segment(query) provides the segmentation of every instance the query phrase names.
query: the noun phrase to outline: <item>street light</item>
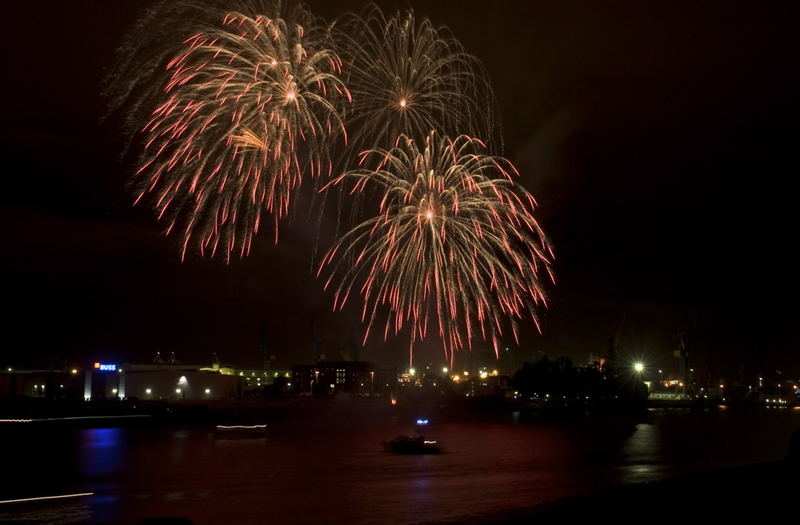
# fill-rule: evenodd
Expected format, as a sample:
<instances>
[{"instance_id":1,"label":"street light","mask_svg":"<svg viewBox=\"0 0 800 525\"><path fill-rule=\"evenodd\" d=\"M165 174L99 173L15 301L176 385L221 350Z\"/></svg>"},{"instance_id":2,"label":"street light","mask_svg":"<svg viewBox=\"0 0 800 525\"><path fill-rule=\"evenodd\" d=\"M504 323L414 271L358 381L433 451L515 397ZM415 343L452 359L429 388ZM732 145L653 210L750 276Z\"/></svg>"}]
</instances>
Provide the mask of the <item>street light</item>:
<instances>
[{"instance_id":1,"label":"street light","mask_svg":"<svg viewBox=\"0 0 800 525\"><path fill-rule=\"evenodd\" d=\"M632 366L634 366L634 370L638 373L642 373L643 372L645 367L643 363L639 362L637 362Z\"/></svg>"}]
</instances>

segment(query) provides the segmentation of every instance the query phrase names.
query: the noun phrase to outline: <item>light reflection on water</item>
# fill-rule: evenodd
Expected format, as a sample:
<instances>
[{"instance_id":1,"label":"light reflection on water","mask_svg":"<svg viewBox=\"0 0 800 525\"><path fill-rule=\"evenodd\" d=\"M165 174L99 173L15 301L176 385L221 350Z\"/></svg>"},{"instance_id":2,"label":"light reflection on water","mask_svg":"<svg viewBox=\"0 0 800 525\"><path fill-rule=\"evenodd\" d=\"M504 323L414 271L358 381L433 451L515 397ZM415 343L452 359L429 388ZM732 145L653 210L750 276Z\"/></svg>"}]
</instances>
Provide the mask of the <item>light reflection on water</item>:
<instances>
[{"instance_id":1,"label":"light reflection on water","mask_svg":"<svg viewBox=\"0 0 800 525\"><path fill-rule=\"evenodd\" d=\"M148 516L184 516L202 523L263 523L263 516L285 523L332 521L368 523L411 523L417 521L451 519L529 505L550 499L600 490L618 484L646 481L725 466L777 459L784 455L790 432L800 424L799 411L774 412L729 410L717 412L653 411L641 416L594 416L542 421L521 416L466 422L433 421L425 434L443 442L446 453L438 456L395 456L382 451L381 440L412 431L413 426L385 417L368 416L332 406L330 412L310 418L292 418L271 422L266 437L219 435L212 427L170 428L64 429L46 436L0 435L4 447L36 447L41 452L31 458L26 470L57 472L48 490L64 493L85 490L97 492L90 502L94 522L134 523ZM39 478L21 474L17 495L32 495L42 490Z\"/></svg>"},{"instance_id":2,"label":"light reflection on water","mask_svg":"<svg viewBox=\"0 0 800 525\"><path fill-rule=\"evenodd\" d=\"M109 476L119 472L124 462L126 442L125 444L126 430L122 428L99 428L95 429L83 429L79 430L81 474L91 477Z\"/></svg>"}]
</instances>

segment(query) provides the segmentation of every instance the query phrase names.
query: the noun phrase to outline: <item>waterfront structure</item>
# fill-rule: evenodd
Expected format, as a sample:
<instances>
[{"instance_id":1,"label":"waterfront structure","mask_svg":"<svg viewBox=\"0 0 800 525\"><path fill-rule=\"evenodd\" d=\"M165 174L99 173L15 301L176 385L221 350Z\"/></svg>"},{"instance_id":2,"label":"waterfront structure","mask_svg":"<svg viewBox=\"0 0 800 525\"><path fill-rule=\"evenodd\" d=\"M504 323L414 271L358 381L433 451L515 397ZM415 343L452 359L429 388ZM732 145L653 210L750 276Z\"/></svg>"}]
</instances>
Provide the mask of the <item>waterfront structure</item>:
<instances>
[{"instance_id":1,"label":"waterfront structure","mask_svg":"<svg viewBox=\"0 0 800 525\"><path fill-rule=\"evenodd\" d=\"M385 393L393 388L397 381L396 370L380 369L374 363L363 361L321 361L312 365L296 365L292 367L292 379L297 391L307 394L325 394L339 392L345 392L366 395L377 395Z\"/></svg>"}]
</instances>

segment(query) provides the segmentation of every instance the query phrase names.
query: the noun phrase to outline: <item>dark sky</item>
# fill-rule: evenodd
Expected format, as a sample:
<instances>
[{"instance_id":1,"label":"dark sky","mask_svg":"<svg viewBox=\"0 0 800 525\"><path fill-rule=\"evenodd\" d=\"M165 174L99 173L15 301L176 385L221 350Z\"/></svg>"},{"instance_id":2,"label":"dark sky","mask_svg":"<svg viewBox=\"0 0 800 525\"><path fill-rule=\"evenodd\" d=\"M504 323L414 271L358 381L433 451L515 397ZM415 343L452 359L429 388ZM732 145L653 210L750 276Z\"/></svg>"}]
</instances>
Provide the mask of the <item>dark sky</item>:
<instances>
[{"instance_id":1,"label":"dark sky","mask_svg":"<svg viewBox=\"0 0 800 525\"><path fill-rule=\"evenodd\" d=\"M710 361L725 376L739 364L768 373L800 374L797 325L796 195L798 119L797 2L625 1L612 2L439 0L410 2L417 12L447 26L488 67L502 115L506 155L519 166L523 183L540 200L540 217L556 248L558 286L552 289L542 337L527 329L516 355L520 361L539 351L584 361L590 352L602 353L608 333L625 314L620 351L668 369L676 335L697 315L695 363L703 367ZM284 225L278 247L264 236L249 259L230 263L192 258L180 264L178 239L164 237L148 208L133 209L124 185L133 165L119 157L120 126L101 122L100 82L124 33L147 2L97 1L31 2L6 9L3 49L2 199L4 303L1 362L23 366L45 364L50 355L65 355L75 364L87 359L143 361L174 349L183 362L206 362L215 350L227 363L259 364L259 329L264 323L280 366L310 360L309 339L313 317L327 357L334 358L362 331L350 312L330 314L330 301L311 272L312 226L299 219ZM401 362L408 342L404 336L386 344L371 340L362 356L387 362ZM327 19L363 3L316 0L310 6ZM419 358L441 359L437 340L421 346Z\"/></svg>"}]
</instances>

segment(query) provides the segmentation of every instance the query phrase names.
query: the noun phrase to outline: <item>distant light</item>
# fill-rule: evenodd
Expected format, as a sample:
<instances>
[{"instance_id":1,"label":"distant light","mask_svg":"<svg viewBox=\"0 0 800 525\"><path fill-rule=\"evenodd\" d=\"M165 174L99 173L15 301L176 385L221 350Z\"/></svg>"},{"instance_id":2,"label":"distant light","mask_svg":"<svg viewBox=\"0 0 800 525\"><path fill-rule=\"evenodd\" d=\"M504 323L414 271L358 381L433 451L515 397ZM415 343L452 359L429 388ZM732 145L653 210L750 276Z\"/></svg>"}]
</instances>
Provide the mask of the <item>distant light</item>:
<instances>
[{"instance_id":1,"label":"distant light","mask_svg":"<svg viewBox=\"0 0 800 525\"><path fill-rule=\"evenodd\" d=\"M210 394L211 392L212 391L208 388L205 389L205 394Z\"/></svg>"},{"instance_id":2,"label":"distant light","mask_svg":"<svg viewBox=\"0 0 800 525\"><path fill-rule=\"evenodd\" d=\"M11 372L14 370L10 367L8 367L7 371L10 372Z\"/></svg>"},{"instance_id":3,"label":"distant light","mask_svg":"<svg viewBox=\"0 0 800 525\"><path fill-rule=\"evenodd\" d=\"M181 389L179 388L178 387L175 391L176 394L180 394L181 393Z\"/></svg>"},{"instance_id":4,"label":"distant light","mask_svg":"<svg viewBox=\"0 0 800 525\"><path fill-rule=\"evenodd\" d=\"M145 393L149 395L150 394L152 393L152 390L149 388L148 387L145 391Z\"/></svg>"},{"instance_id":5,"label":"distant light","mask_svg":"<svg viewBox=\"0 0 800 525\"><path fill-rule=\"evenodd\" d=\"M409 374L413 376L414 375L416 374L416 370L414 368L410 368L409 370Z\"/></svg>"},{"instance_id":6,"label":"distant light","mask_svg":"<svg viewBox=\"0 0 800 525\"><path fill-rule=\"evenodd\" d=\"M181 385L186 385L188 381L187 380L186 376L181 376L178 381L178 384Z\"/></svg>"},{"instance_id":7,"label":"distant light","mask_svg":"<svg viewBox=\"0 0 800 525\"><path fill-rule=\"evenodd\" d=\"M427 425L429 421L428 419L417 419L416 422L417 425Z\"/></svg>"},{"instance_id":8,"label":"distant light","mask_svg":"<svg viewBox=\"0 0 800 525\"><path fill-rule=\"evenodd\" d=\"M71 373L74 375L78 373L78 370L77 369L73 369L72 368Z\"/></svg>"},{"instance_id":9,"label":"distant light","mask_svg":"<svg viewBox=\"0 0 800 525\"><path fill-rule=\"evenodd\" d=\"M443 373L447 374L449 371L449 369L447 367L443 367L442 370Z\"/></svg>"},{"instance_id":10,"label":"distant light","mask_svg":"<svg viewBox=\"0 0 800 525\"><path fill-rule=\"evenodd\" d=\"M643 372L645 367L643 363L639 362L638 362L634 364L634 368L637 373L639 373Z\"/></svg>"},{"instance_id":11,"label":"distant light","mask_svg":"<svg viewBox=\"0 0 800 525\"><path fill-rule=\"evenodd\" d=\"M333 388L331 389L335 388L335 385L334 384L330 384L330 388Z\"/></svg>"},{"instance_id":12,"label":"distant light","mask_svg":"<svg viewBox=\"0 0 800 525\"><path fill-rule=\"evenodd\" d=\"M117 394L118 390L115 388L113 389L112 390L112 394Z\"/></svg>"},{"instance_id":13,"label":"distant light","mask_svg":"<svg viewBox=\"0 0 800 525\"><path fill-rule=\"evenodd\" d=\"M291 382L287 383L287 387L291 387L291 383L289 383Z\"/></svg>"},{"instance_id":14,"label":"distant light","mask_svg":"<svg viewBox=\"0 0 800 525\"><path fill-rule=\"evenodd\" d=\"M468 371L464 371L463 375L466 376L470 375L469 374L469 373Z\"/></svg>"}]
</instances>

